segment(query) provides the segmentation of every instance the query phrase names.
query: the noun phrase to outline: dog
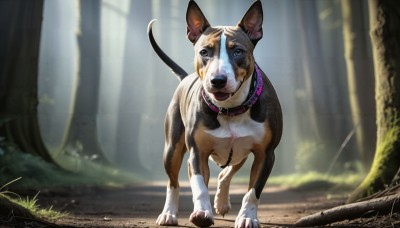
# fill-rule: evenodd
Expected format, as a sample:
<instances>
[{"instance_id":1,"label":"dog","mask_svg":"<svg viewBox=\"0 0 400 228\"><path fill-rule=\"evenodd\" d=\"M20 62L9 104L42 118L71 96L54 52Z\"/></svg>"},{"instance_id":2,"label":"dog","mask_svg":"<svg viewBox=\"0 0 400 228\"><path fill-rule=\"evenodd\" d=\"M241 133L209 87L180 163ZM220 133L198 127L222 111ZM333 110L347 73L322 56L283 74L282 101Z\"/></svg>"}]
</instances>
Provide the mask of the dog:
<instances>
[{"instance_id":1,"label":"dog","mask_svg":"<svg viewBox=\"0 0 400 228\"><path fill-rule=\"evenodd\" d=\"M263 36L262 24L263 20L263 13L261 1L254 2L236 26L211 26L195 1L189 0L186 16L188 39L193 43L195 52L194 62L195 72L189 75L164 53L155 41L152 31L154 20L149 23L148 34L151 45L162 61L166 63L178 77L180 82L169 105L165 119L165 132L164 165L169 181L167 185L165 207L155 223L165 226L178 226L179 187L178 176L185 152L189 151L188 170L193 199L194 208L188 221L199 227L208 227L214 224L213 212L208 191L208 185L210 174L208 163L209 158L223 168L218 177L218 184L214 200L214 206L216 214L225 215L231 208L229 194L230 180L245 162L249 154L253 153L254 159L251 169L248 191L243 197L241 209L235 220L235 227L260 227L257 212L260 196L274 164L275 156L274 151L280 141L282 133L282 112L277 95L270 81L255 62L253 51L257 43Z\"/></svg>"}]
</instances>

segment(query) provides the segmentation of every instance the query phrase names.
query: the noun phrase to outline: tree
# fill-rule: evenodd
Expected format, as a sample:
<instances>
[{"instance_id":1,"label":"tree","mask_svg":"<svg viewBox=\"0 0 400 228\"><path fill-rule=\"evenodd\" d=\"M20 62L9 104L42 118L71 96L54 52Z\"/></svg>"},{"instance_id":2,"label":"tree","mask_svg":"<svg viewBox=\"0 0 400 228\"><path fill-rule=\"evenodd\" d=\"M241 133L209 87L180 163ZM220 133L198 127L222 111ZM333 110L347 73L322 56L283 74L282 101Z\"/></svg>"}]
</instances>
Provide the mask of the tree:
<instances>
[{"instance_id":1,"label":"tree","mask_svg":"<svg viewBox=\"0 0 400 228\"><path fill-rule=\"evenodd\" d=\"M141 163L139 154L140 150L139 145L140 145L139 138L141 133L141 122L143 119L143 111L147 109L148 103L155 103L146 101L142 96L150 89L154 89L148 87L152 86L152 75L147 62L150 57L149 52L143 52L143 42L147 41L146 33L141 31L146 31L146 22L151 20L151 1L132 0L130 4L129 14L127 16L128 27L126 32L123 73L123 77L121 85L118 112L116 142L117 143L115 156L117 164L123 167L134 171L143 173L145 169ZM140 58L136 58L140 52Z\"/></svg>"},{"instance_id":2,"label":"tree","mask_svg":"<svg viewBox=\"0 0 400 228\"><path fill-rule=\"evenodd\" d=\"M40 132L37 116L37 109L38 101L37 90L38 66L39 50L43 5L43 0L34 0L30 1L16 0L5 0L0 2L0 26L1 26L0 39L0 136L19 146L22 151L38 155L47 161L52 162L53 160L43 143Z\"/></svg>"},{"instance_id":3,"label":"tree","mask_svg":"<svg viewBox=\"0 0 400 228\"><path fill-rule=\"evenodd\" d=\"M373 90L374 86L373 66L368 53L369 50L367 37L365 31L367 26L364 19L363 6L368 2L360 0L353 1L349 0L341 1L343 22L343 35L345 54L350 105L357 144L357 148L365 168L368 169L372 161L375 147L375 134L376 130L375 119L375 103Z\"/></svg>"},{"instance_id":4,"label":"tree","mask_svg":"<svg viewBox=\"0 0 400 228\"><path fill-rule=\"evenodd\" d=\"M305 136L309 139L309 142L315 142L315 144L305 145L306 149L302 148L307 154L311 151L324 151L324 156L328 159L319 159L318 162L308 162L320 171L324 171L329 164L333 157L334 149L340 145L340 136L337 136L338 128L333 119L334 107L333 100L329 95L332 89L329 79L327 75L321 46L320 28L317 11L316 1L295 1L298 4L300 24L302 28L300 35L300 39L302 40L303 54L304 85L306 94L309 99L306 103L306 109L309 113L309 117L306 117L300 125L300 129Z\"/></svg>"},{"instance_id":5,"label":"tree","mask_svg":"<svg viewBox=\"0 0 400 228\"><path fill-rule=\"evenodd\" d=\"M370 33L373 50L373 55L375 70L375 93L376 107L377 129L377 144L374 158L371 169L365 179L351 195L347 202L353 202L362 197L364 197L383 189L393 181L400 166L400 2L393 0L369 0Z\"/></svg>"},{"instance_id":6,"label":"tree","mask_svg":"<svg viewBox=\"0 0 400 228\"><path fill-rule=\"evenodd\" d=\"M80 1L80 31L78 35L79 53L79 71L77 88L73 105L71 121L66 133L66 138L64 147L76 147L81 154L93 158L97 158L102 162L108 162L101 149L97 137L97 122L98 100L98 92L100 80L100 6L101 2L97 0Z\"/></svg>"},{"instance_id":7,"label":"tree","mask_svg":"<svg viewBox=\"0 0 400 228\"><path fill-rule=\"evenodd\" d=\"M0 103L0 136L20 147L22 151L40 156L45 160L49 162L53 162L52 158L45 147L40 134L37 116L37 107L38 103L37 88L39 48L41 29L43 5L43 0L33 0L29 1L19 0L1 0L0 5ZM0 223L5 223L11 226L24 226L29 221L38 220L26 209L8 200L5 196L0 194Z\"/></svg>"}]
</instances>

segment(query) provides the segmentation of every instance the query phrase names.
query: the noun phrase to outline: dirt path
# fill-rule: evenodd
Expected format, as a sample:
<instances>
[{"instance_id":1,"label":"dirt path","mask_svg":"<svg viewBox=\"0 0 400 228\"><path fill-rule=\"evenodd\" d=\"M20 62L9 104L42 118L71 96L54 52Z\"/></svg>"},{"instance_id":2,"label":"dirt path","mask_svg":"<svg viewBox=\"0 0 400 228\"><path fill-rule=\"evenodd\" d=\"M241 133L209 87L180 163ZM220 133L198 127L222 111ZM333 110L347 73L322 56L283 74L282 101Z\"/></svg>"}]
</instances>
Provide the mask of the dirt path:
<instances>
[{"instance_id":1,"label":"dirt path","mask_svg":"<svg viewBox=\"0 0 400 228\"><path fill-rule=\"evenodd\" d=\"M39 202L41 206L47 207L53 205L53 209L62 210L70 214L56 223L63 226L82 227L156 227L155 221L158 215L162 210L165 198L165 188L164 184L158 183L151 184L140 185L124 188L99 188L95 187L63 189L57 190L44 190L39 195ZM343 199L327 200L327 193L321 191L305 192L292 191L274 187L267 187L262 196L259 208L259 218L263 226L268 227L286 227L293 223L300 217L328 208L339 205L343 203ZM231 198L232 210L224 218L216 215L214 227L230 227L234 226L234 219L240 208L242 196L246 193L246 186L242 185L233 185L231 188ZM187 184L182 186L181 190L179 224L183 227L194 227L188 222L188 218L192 209L191 194L190 188ZM216 188L210 187L212 199ZM215 186L213 183L209 186Z\"/></svg>"}]
</instances>

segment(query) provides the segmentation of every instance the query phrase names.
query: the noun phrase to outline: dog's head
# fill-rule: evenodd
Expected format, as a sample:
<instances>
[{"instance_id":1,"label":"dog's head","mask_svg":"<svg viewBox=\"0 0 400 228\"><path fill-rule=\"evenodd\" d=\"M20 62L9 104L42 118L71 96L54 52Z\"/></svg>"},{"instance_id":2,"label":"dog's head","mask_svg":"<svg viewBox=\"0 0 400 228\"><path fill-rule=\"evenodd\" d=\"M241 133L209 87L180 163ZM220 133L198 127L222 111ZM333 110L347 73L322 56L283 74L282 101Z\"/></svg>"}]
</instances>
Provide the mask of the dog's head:
<instances>
[{"instance_id":1,"label":"dog's head","mask_svg":"<svg viewBox=\"0 0 400 228\"><path fill-rule=\"evenodd\" d=\"M231 106L233 100L242 99L240 95L233 96L241 90L246 93L246 89L242 88L242 84L251 76L254 69L255 61L253 55L253 51L256 44L262 37L263 33L262 30L263 14L261 2L257 0L251 6L240 21L236 26L223 26L211 27L198 5L194 1L190 1L188 7L186 16L187 24L187 35L189 40L194 44L195 54L195 69L202 81L204 90L215 103L220 105L220 107Z\"/></svg>"}]
</instances>

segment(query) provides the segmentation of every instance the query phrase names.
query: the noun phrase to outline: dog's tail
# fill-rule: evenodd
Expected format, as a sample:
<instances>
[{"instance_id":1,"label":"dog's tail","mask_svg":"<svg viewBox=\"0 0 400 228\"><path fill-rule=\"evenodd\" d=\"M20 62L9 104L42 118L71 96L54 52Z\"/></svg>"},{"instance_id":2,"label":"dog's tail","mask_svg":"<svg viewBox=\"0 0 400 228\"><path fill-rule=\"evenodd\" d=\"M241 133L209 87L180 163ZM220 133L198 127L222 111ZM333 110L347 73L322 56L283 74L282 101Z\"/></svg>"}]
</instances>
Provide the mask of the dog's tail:
<instances>
[{"instance_id":1,"label":"dog's tail","mask_svg":"<svg viewBox=\"0 0 400 228\"><path fill-rule=\"evenodd\" d=\"M156 19L153 19L149 24L147 30L148 36L151 44L153 48L156 53L160 58L172 71L178 78L181 81L189 74L184 70L176 63L164 53L160 47L159 47L154 38L152 30L152 26Z\"/></svg>"}]
</instances>

